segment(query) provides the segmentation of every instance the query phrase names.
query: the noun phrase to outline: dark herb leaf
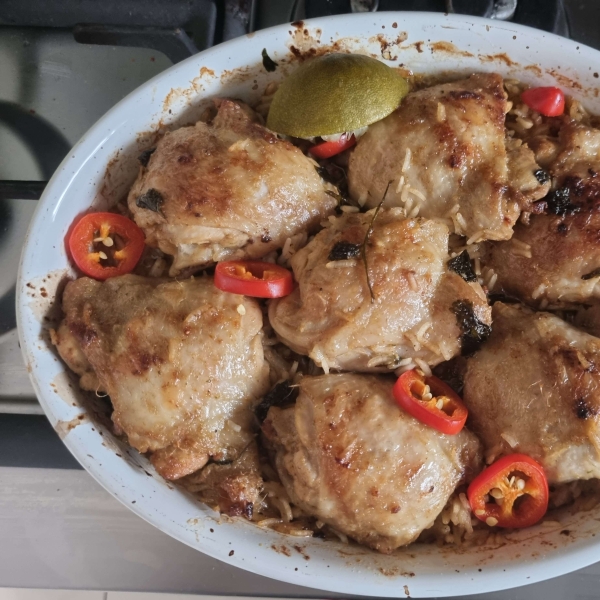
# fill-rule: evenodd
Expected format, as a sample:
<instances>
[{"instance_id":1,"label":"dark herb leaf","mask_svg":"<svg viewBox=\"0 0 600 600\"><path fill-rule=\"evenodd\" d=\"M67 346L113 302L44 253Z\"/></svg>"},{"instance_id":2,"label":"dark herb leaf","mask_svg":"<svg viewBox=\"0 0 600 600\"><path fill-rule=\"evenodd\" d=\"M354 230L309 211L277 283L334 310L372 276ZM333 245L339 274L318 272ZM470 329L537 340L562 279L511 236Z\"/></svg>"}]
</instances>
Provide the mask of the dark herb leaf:
<instances>
[{"instance_id":1,"label":"dark herb leaf","mask_svg":"<svg viewBox=\"0 0 600 600\"><path fill-rule=\"evenodd\" d=\"M330 261L334 261L345 260L355 258L360 255L360 246L356 244L345 241L338 241L332 248L329 254L328 259Z\"/></svg>"},{"instance_id":2,"label":"dark herb leaf","mask_svg":"<svg viewBox=\"0 0 600 600\"><path fill-rule=\"evenodd\" d=\"M464 251L455 257L449 260L447 264L449 269L455 272L463 278L467 282L473 282L478 281L472 265L470 257L466 249Z\"/></svg>"},{"instance_id":3,"label":"dark herb leaf","mask_svg":"<svg viewBox=\"0 0 600 600\"><path fill-rule=\"evenodd\" d=\"M478 319L474 312L472 301L464 300L457 300L452 305L451 309L454 313L456 317L458 325L462 333L461 338L461 351L462 355L469 355L474 353L479 348L480 344L487 340L491 334L491 327Z\"/></svg>"},{"instance_id":4,"label":"dark herb leaf","mask_svg":"<svg viewBox=\"0 0 600 600\"><path fill-rule=\"evenodd\" d=\"M545 184L549 182L551 178L550 177L549 173L542 169L537 169L539 170L534 171L534 175L540 184Z\"/></svg>"},{"instance_id":5,"label":"dark herb leaf","mask_svg":"<svg viewBox=\"0 0 600 600\"><path fill-rule=\"evenodd\" d=\"M161 207L164 202L162 194L155 189L151 188L144 194L138 197L136 201L136 204L138 207L150 210L154 212L162 213Z\"/></svg>"},{"instance_id":6,"label":"dark herb leaf","mask_svg":"<svg viewBox=\"0 0 600 600\"><path fill-rule=\"evenodd\" d=\"M144 167L147 167L148 164L150 159L151 155L155 152L156 148L152 148L144 151L138 156L138 160L140 164Z\"/></svg>"},{"instance_id":7,"label":"dark herb leaf","mask_svg":"<svg viewBox=\"0 0 600 600\"><path fill-rule=\"evenodd\" d=\"M282 407L293 404L298 396L299 391L298 387L292 387L289 381L284 381L275 385L275 386L268 394L264 396L262 400L255 409L255 414L260 422L262 423L266 417L269 409L271 406Z\"/></svg>"},{"instance_id":8,"label":"dark herb leaf","mask_svg":"<svg viewBox=\"0 0 600 600\"><path fill-rule=\"evenodd\" d=\"M548 211L554 214L562 216L568 213L574 213L579 211L579 208L570 203L570 191L568 187L564 187L552 191L543 199L547 203Z\"/></svg>"},{"instance_id":9,"label":"dark herb leaf","mask_svg":"<svg viewBox=\"0 0 600 600\"><path fill-rule=\"evenodd\" d=\"M267 72L271 72L275 71L278 65L278 64L271 59L268 55L266 49L267 48L263 48L262 53L262 59L263 65L265 69Z\"/></svg>"},{"instance_id":10,"label":"dark herb leaf","mask_svg":"<svg viewBox=\"0 0 600 600\"><path fill-rule=\"evenodd\" d=\"M581 277L582 280L587 280L600 276L600 268L599 268L592 270L590 273L586 274Z\"/></svg>"},{"instance_id":11,"label":"dark herb leaf","mask_svg":"<svg viewBox=\"0 0 600 600\"><path fill-rule=\"evenodd\" d=\"M326 191L326 193L337 198L339 204L348 204L350 203L348 191L347 175L345 169L330 161L325 161L319 166L315 167L318 174L323 180L337 187L337 192Z\"/></svg>"}]
</instances>

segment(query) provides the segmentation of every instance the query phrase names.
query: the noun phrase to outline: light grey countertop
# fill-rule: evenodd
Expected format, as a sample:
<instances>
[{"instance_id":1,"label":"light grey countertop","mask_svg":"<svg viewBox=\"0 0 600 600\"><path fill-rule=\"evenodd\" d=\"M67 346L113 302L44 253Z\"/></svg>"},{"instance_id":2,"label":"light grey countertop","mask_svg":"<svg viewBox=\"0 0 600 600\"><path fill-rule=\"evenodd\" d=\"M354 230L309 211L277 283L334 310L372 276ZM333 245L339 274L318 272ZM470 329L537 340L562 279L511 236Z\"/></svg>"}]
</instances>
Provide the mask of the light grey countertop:
<instances>
[{"instance_id":1,"label":"light grey countertop","mask_svg":"<svg viewBox=\"0 0 600 600\"><path fill-rule=\"evenodd\" d=\"M206 556L169 537L145 522L115 500L84 471L76 469L0 467L0 587L136 591L190 593L207 595L292 597L303 598L335 598L335 594L279 582L246 572ZM600 597L600 563L571 574L552 580L512 590L471 596L475 600L537 600L588 599Z\"/></svg>"}]
</instances>

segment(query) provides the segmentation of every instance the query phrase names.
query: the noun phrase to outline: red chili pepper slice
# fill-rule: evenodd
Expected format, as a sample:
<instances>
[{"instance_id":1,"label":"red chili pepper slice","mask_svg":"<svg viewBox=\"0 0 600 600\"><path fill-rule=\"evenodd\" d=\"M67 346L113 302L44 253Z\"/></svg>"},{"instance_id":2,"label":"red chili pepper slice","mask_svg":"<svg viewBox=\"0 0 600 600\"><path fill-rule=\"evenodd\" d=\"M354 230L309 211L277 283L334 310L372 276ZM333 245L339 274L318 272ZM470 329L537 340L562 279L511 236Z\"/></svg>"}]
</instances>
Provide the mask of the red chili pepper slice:
<instances>
[{"instance_id":1,"label":"red chili pepper slice","mask_svg":"<svg viewBox=\"0 0 600 600\"><path fill-rule=\"evenodd\" d=\"M396 401L404 410L423 423L445 434L451 435L456 434L463 428L468 415L467 409L458 395L446 384L435 376L426 377L419 371L413 369L402 374L394 386L393 391Z\"/></svg>"},{"instance_id":2,"label":"red chili pepper slice","mask_svg":"<svg viewBox=\"0 0 600 600\"><path fill-rule=\"evenodd\" d=\"M293 289L293 279L290 271L280 266L265 262L249 261L231 261L217 263L214 280L216 287L220 290L237 294L261 298L277 298L285 296L291 293Z\"/></svg>"},{"instance_id":3,"label":"red chili pepper slice","mask_svg":"<svg viewBox=\"0 0 600 600\"><path fill-rule=\"evenodd\" d=\"M549 492L547 479L542 466L527 455L519 454L512 454L499 459L476 477L468 487L467 494L471 508L476 517L491 526L507 528L525 528L533 525L541 519L547 511Z\"/></svg>"},{"instance_id":4,"label":"red chili pepper slice","mask_svg":"<svg viewBox=\"0 0 600 600\"><path fill-rule=\"evenodd\" d=\"M329 158L355 145L357 140L353 134L349 136L343 134L338 141L333 142L325 142L315 145L309 150L311 154L320 159Z\"/></svg>"},{"instance_id":5,"label":"red chili pepper slice","mask_svg":"<svg viewBox=\"0 0 600 600\"><path fill-rule=\"evenodd\" d=\"M565 103L565 97L563 92L557 87L536 87L524 91L521 95L521 100L530 108L545 116L552 117L562 115L564 111Z\"/></svg>"},{"instance_id":6,"label":"red chili pepper slice","mask_svg":"<svg viewBox=\"0 0 600 600\"><path fill-rule=\"evenodd\" d=\"M145 245L145 237L143 231L130 219L118 214L103 212L85 214L74 226L68 238L68 247L73 260L83 274L98 280L102 280L132 272L142 255Z\"/></svg>"}]
</instances>

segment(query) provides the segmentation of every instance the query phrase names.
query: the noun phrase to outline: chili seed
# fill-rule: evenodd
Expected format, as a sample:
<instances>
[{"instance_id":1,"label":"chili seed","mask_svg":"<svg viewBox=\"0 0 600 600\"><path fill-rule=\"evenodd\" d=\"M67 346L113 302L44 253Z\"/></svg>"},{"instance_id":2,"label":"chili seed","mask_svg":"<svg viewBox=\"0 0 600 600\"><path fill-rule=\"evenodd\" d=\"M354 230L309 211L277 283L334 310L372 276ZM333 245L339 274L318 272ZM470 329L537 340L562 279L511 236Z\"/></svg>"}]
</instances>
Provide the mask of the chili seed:
<instances>
[{"instance_id":1,"label":"chili seed","mask_svg":"<svg viewBox=\"0 0 600 600\"><path fill-rule=\"evenodd\" d=\"M102 240L103 245L107 247L112 247L114 244L113 238L107 237Z\"/></svg>"},{"instance_id":2,"label":"chili seed","mask_svg":"<svg viewBox=\"0 0 600 600\"><path fill-rule=\"evenodd\" d=\"M108 257L107 256L104 252L100 251L99 253L99 257L102 259L107 260Z\"/></svg>"},{"instance_id":3,"label":"chili seed","mask_svg":"<svg viewBox=\"0 0 600 600\"><path fill-rule=\"evenodd\" d=\"M522 490L525 488L526 482L522 479L517 479L516 483L516 487L518 490Z\"/></svg>"},{"instance_id":4,"label":"chili seed","mask_svg":"<svg viewBox=\"0 0 600 600\"><path fill-rule=\"evenodd\" d=\"M498 520L496 518L492 517L487 517L489 518L486 518L485 522L488 526L493 527L497 525L498 524Z\"/></svg>"},{"instance_id":5,"label":"chili seed","mask_svg":"<svg viewBox=\"0 0 600 600\"><path fill-rule=\"evenodd\" d=\"M503 498L504 495L501 489L497 488L494 488L489 492L492 497L496 499Z\"/></svg>"},{"instance_id":6,"label":"chili seed","mask_svg":"<svg viewBox=\"0 0 600 600\"><path fill-rule=\"evenodd\" d=\"M481 509L478 509L474 511L476 516L481 516L485 514L485 510Z\"/></svg>"},{"instance_id":7,"label":"chili seed","mask_svg":"<svg viewBox=\"0 0 600 600\"><path fill-rule=\"evenodd\" d=\"M237 306L237 311L240 315L244 315L246 314L246 310L244 306L240 304L240 305Z\"/></svg>"},{"instance_id":8,"label":"chili seed","mask_svg":"<svg viewBox=\"0 0 600 600\"><path fill-rule=\"evenodd\" d=\"M444 404L443 399L439 399L436 403L436 408L440 410L443 408Z\"/></svg>"}]
</instances>

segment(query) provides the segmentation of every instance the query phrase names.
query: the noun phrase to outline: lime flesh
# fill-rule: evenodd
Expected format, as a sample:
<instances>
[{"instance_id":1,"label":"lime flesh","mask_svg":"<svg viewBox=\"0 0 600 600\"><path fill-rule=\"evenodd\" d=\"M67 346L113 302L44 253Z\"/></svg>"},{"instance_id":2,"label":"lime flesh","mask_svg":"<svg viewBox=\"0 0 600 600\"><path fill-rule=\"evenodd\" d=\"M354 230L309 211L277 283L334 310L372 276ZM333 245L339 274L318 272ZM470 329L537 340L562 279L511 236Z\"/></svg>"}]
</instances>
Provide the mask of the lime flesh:
<instances>
[{"instance_id":1,"label":"lime flesh","mask_svg":"<svg viewBox=\"0 0 600 600\"><path fill-rule=\"evenodd\" d=\"M384 118L396 109L408 91L408 83L391 68L378 60L363 55L334 53L318 57L303 64L283 81L274 96L267 119L267 127L276 132L295 137L306 138L354 131Z\"/></svg>"}]
</instances>

